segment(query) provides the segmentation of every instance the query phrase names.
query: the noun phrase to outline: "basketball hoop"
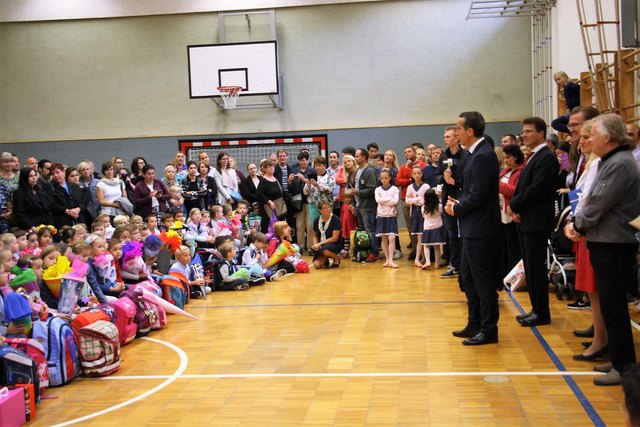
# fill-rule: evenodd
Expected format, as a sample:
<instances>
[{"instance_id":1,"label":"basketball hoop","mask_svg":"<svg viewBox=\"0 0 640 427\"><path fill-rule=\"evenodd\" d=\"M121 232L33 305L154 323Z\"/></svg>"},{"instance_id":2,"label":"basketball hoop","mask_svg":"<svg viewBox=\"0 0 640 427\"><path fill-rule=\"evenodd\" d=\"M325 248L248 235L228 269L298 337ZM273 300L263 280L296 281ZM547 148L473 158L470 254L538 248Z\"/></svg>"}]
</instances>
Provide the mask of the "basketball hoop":
<instances>
[{"instance_id":1,"label":"basketball hoop","mask_svg":"<svg viewBox=\"0 0 640 427\"><path fill-rule=\"evenodd\" d=\"M223 109L235 109L236 107L237 100L242 89L242 86L221 86L217 88L223 101L224 105Z\"/></svg>"}]
</instances>

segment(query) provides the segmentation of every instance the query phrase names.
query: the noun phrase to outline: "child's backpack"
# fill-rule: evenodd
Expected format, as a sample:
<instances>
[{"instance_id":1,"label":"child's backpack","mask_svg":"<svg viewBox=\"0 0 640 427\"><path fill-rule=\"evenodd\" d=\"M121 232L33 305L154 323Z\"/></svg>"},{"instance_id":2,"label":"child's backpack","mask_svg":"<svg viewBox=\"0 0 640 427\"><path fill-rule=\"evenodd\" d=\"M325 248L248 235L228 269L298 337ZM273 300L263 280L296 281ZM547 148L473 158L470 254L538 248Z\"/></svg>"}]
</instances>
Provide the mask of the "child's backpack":
<instances>
[{"instance_id":1,"label":"child's backpack","mask_svg":"<svg viewBox=\"0 0 640 427\"><path fill-rule=\"evenodd\" d=\"M249 250L252 255L252 259L255 255L255 251L249 246L245 246L240 248L236 251L236 256L234 260L235 264L241 266L243 265L243 257L245 252Z\"/></svg>"},{"instance_id":2,"label":"child's backpack","mask_svg":"<svg viewBox=\"0 0 640 427\"><path fill-rule=\"evenodd\" d=\"M202 263L204 264L205 262L213 260L217 260L222 259L221 255L216 249L212 248L199 248L195 250L195 255L199 255Z\"/></svg>"},{"instance_id":3,"label":"child's backpack","mask_svg":"<svg viewBox=\"0 0 640 427\"><path fill-rule=\"evenodd\" d=\"M371 248L371 245L369 233L363 229L359 229L355 231L354 240L354 256L356 261L360 262L364 261L367 257Z\"/></svg>"},{"instance_id":4,"label":"child's backpack","mask_svg":"<svg viewBox=\"0 0 640 427\"><path fill-rule=\"evenodd\" d=\"M152 306L155 313L155 321L151 325L151 330L158 330L164 328L167 324L167 317L166 312L162 306L148 302L146 302Z\"/></svg>"},{"instance_id":5,"label":"child's backpack","mask_svg":"<svg viewBox=\"0 0 640 427\"><path fill-rule=\"evenodd\" d=\"M38 378L36 362L25 352L9 345L2 345L0 348L0 385L5 386L20 384L34 384L34 391L36 395L36 402L39 402L40 391L39 376Z\"/></svg>"},{"instance_id":6,"label":"child's backpack","mask_svg":"<svg viewBox=\"0 0 640 427\"><path fill-rule=\"evenodd\" d=\"M145 303L153 309L155 313L155 321L151 325L151 330L157 330L162 328L167 325L167 317L165 309L160 305L155 304L154 302L148 301L148 299L145 299ZM139 288L143 290L143 298L144 296L144 292L154 293L146 286L142 286L142 282L138 284L133 286L129 289L134 290Z\"/></svg>"},{"instance_id":7,"label":"child's backpack","mask_svg":"<svg viewBox=\"0 0 640 427\"><path fill-rule=\"evenodd\" d=\"M79 337L82 372L82 376L91 377L107 376L117 371L120 365L120 348L118 330L116 326L110 322L105 320L99 320L80 329L78 333Z\"/></svg>"},{"instance_id":8,"label":"child's backpack","mask_svg":"<svg viewBox=\"0 0 640 427\"><path fill-rule=\"evenodd\" d=\"M38 341L31 338L7 338L5 342L12 347L24 352L35 362L37 376L39 380L39 384L40 392L43 392L49 385L49 377L48 362L45 353L45 347Z\"/></svg>"},{"instance_id":9,"label":"child's backpack","mask_svg":"<svg viewBox=\"0 0 640 427\"><path fill-rule=\"evenodd\" d=\"M76 316L71 322L71 326L74 333L78 342L79 340L79 330L91 324L101 320L108 321L110 322L110 317L104 312L100 310L89 310L81 313Z\"/></svg>"},{"instance_id":10,"label":"child's backpack","mask_svg":"<svg viewBox=\"0 0 640 427\"><path fill-rule=\"evenodd\" d=\"M70 382L78 376L80 372L80 366L79 351L76 340L71 327L66 321L58 317L52 317L45 321L35 321L33 324L33 338L41 342L46 350L46 356L48 361L49 371L49 385L53 387L63 385Z\"/></svg>"},{"instance_id":11,"label":"child's backpack","mask_svg":"<svg viewBox=\"0 0 640 427\"><path fill-rule=\"evenodd\" d=\"M98 305L92 309L90 310L94 311L97 310L101 311L106 314L109 318L109 321L114 324L117 325L117 314L116 309L114 305L110 303L104 303Z\"/></svg>"},{"instance_id":12,"label":"child's backpack","mask_svg":"<svg viewBox=\"0 0 640 427\"><path fill-rule=\"evenodd\" d=\"M160 284L163 290L163 298L180 308L184 308L184 305L188 303L189 297L189 283L187 278L182 274L178 272L169 272L169 274L162 276Z\"/></svg>"},{"instance_id":13,"label":"child's backpack","mask_svg":"<svg viewBox=\"0 0 640 427\"><path fill-rule=\"evenodd\" d=\"M33 359L36 364L37 375L39 379L40 387L42 391L49 386L49 379L48 362L45 353L45 347L38 341L31 338L7 338L6 343L13 347L26 353Z\"/></svg>"},{"instance_id":14,"label":"child's backpack","mask_svg":"<svg viewBox=\"0 0 640 427\"><path fill-rule=\"evenodd\" d=\"M124 346L133 340L136 336L137 330L137 326L134 320L137 310L134 302L128 298L121 298L110 304L114 307L116 314L116 324L119 334L120 346Z\"/></svg>"},{"instance_id":15,"label":"child's backpack","mask_svg":"<svg viewBox=\"0 0 640 427\"><path fill-rule=\"evenodd\" d=\"M134 321L137 326L136 338L142 337L147 335L151 329L151 325L156 321L157 313L154 306L144 300L142 289L136 289L134 290L128 290L122 291L120 298L128 298L134 302L136 309L136 313L134 319Z\"/></svg>"}]
</instances>

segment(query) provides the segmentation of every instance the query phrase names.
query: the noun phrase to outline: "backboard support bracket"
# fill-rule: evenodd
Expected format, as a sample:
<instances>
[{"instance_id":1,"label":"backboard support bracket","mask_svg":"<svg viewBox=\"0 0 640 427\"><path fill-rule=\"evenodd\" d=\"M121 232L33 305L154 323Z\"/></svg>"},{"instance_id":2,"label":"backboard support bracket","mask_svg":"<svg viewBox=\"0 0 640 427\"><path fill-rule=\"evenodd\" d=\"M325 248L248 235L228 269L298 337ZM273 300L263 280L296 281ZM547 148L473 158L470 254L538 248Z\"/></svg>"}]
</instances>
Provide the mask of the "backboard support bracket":
<instances>
[{"instance_id":1,"label":"backboard support bracket","mask_svg":"<svg viewBox=\"0 0 640 427\"><path fill-rule=\"evenodd\" d=\"M245 17L250 28L251 24L250 19L252 15L268 15L269 20L270 34L271 40L277 40L275 14L275 9L270 10L237 12L218 12L219 43L227 43L225 20L226 17L237 16L245 16ZM278 80L279 93L275 94L263 95L262 98L266 100L259 102L247 102L248 97L240 96L236 105L235 109L254 109L273 108L284 109L283 82L282 74L278 74L277 78ZM220 97L211 97L212 101L216 104L221 111L227 112ZM279 58L275 59L279 64ZM278 71L280 69L278 63Z\"/></svg>"}]
</instances>

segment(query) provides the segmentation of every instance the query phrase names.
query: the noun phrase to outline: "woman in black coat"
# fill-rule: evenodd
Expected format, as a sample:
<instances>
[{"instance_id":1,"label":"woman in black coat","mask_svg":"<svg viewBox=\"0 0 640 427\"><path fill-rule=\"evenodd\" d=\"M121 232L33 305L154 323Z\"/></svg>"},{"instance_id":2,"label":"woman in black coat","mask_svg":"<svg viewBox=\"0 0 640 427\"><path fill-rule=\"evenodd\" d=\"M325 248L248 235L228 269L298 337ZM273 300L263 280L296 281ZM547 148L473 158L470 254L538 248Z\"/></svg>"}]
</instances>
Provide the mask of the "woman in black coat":
<instances>
[{"instance_id":1,"label":"woman in black coat","mask_svg":"<svg viewBox=\"0 0 640 427\"><path fill-rule=\"evenodd\" d=\"M14 212L18 227L28 231L32 227L42 224L48 225L52 223L52 217L50 209L50 198L39 189L37 171L26 167L21 169L19 177L19 184L18 189L13 192Z\"/></svg>"},{"instance_id":2,"label":"woman in black coat","mask_svg":"<svg viewBox=\"0 0 640 427\"><path fill-rule=\"evenodd\" d=\"M82 193L80 187L74 184L66 182L65 169L63 165L59 163L53 163L50 168L50 172L52 180L53 189L51 208L53 219L53 225L60 230L64 226L72 226L81 222L84 218L83 212L85 207L82 200Z\"/></svg>"},{"instance_id":3,"label":"woman in black coat","mask_svg":"<svg viewBox=\"0 0 640 427\"><path fill-rule=\"evenodd\" d=\"M259 197L257 188L262 178L257 174L258 169L255 163L251 163L247 165L248 176L244 178L240 184L240 193L244 199L251 203L264 201L259 198Z\"/></svg>"}]
</instances>

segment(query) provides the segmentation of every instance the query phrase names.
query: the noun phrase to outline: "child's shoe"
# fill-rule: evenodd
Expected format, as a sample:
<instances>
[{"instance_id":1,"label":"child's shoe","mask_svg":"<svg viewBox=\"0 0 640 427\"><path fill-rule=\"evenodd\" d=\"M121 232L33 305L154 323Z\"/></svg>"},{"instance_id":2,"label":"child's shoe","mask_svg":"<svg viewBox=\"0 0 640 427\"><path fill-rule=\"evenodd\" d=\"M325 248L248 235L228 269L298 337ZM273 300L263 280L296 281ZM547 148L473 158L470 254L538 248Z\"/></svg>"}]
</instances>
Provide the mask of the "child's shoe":
<instances>
[{"instance_id":1,"label":"child's shoe","mask_svg":"<svg viewBox=\"0 0 640 427\"><path fill-rule=\"evenodd\" d=\"M286 270L282 269L279 270L271 276L270 281L275 282L276 282L282 279L282 277L286 274Z\"/></svg>"}]
</instances>

